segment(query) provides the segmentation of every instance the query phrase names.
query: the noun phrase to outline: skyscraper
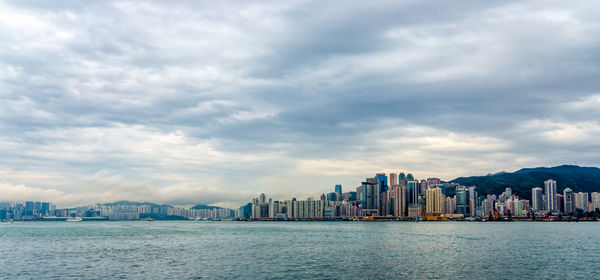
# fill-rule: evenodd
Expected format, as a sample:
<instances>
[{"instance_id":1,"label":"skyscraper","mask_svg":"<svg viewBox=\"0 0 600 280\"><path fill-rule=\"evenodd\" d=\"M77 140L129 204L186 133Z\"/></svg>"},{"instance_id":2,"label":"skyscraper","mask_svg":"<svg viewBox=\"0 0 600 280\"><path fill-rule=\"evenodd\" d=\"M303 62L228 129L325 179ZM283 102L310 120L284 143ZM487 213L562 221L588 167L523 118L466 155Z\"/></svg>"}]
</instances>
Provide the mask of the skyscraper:
<instances>
[{"instance_id":1,"label":"skyscraper","mask_svg":"<svg viewBox=\"0 0 600 280\"><path fill-rule=\"evenodd\" d=\"M550 179L544 182L545 186L545 192L547 204L546 206L546 210L555 212L558 210L557 199L556 200L557 186L556 181Z\"/></svg>"},{"instance_id":2,"label":"skyscraper","mask_svg":"<svg viewBox=\"0 0 600 280\"><path fill-rule=\"evenodd\" d=\"M397 179L398 179L397 175L394 173L389 173L389 186L393 187L394 186L399 183L398 182Z\"/></svg>"},{"instance_id":3,"label":"skyscraper","mask_svg":"<svg viewBox=\"0 0 600 280\"><path fill-rule=\"evenodd\" d=\"M563 190L564 208L564 212L567 213L573 213L575 212L574 201L574 197L572 189L568 188L565 188L564 192Z\"/></svg>"},{"instance_id":4,"label":"skyscraper","mask_svg":"<svg viewBox=\"0 0 600 280\"><path fill-rule=\"evenodd\" d=\"M588 194L587 192L579 192L574 194L575 200L575 206L576 210L581 210L583 213L587 213L588 211L588 203L589 199Z\"/></svg>"},{"instance_id":5,"label":"skyscraper","mask_svg":"<svg viewBox=\"0 0 600 280\"><path fill-rule=\"evenodd\" d=\"M532 210L536 211L540 211L544 210L543 199L543 192L542 188L536 187L537 188L532 188Z\"/></svg>"},{"instance_id":6,"label":"skyscraper","mask_svg":"<svg viewBox=\"0 0 600 280\"><path fill-rule=\"evenodd\" d=\"M592 210L593 211L597 211L595 210L600 209L600 193L596 192L592 192L591 194Z\"/></svg>"},{"instance_id":7,"label":"skyscraper","mask_svg":"<svg viewBox=\"0 0 600 280\"><path fill-rule=\"evenodd\" d=\"M335 186L335 193L340 194L342 194L342 185L338 184L336 185Z\"/></svg>"},{"instance_id":8,"label":"skyscraper","mask_svg":"<svg viewBox=\"0 0 600 280\"><path fill-rule=\"evenodd\" d=\"M407 199L407 189L405 186L401 185L396 185L392 186L392 191L394 198L394 202L393 207L394 211L393 215L399 217L406 217L407 215L408 206Z\"/></svg>"},{"instance_id":9,"label":"skyscraper","mask_svg":"<svg viewBox=\"0 0 600 280\"><path fill-rule=\"evenodd\" d=\"M443 201L444 199L441 190L441 188L437 187L435 188L427 189L426 192L426 212L429 214L439 214L443 213L443 211L442 207L444 202Z\"/></svg>"},{"instance_id":10,"label":"skyscraper","mask_svg":"<svg viewBox=\"0 0 600 280\"><path fill-rule=\"evenodd\" d=\"M426 190L427 190L429 186L426 180L422 179L420 182L420 193L421 195L425 195L426 194Z\"/></svg>"},{"instance_id":11,"label":"skyscraper","mask_svg":"<svg viewBox=\"0 0 600 280\"><path fill-rule=\"evenodd\" d=\"M408 194L409 192L408 199L408 204L411 205L418 205L419 193L418 181L413 181L408 181L407 184Z\"/></svg>"},{"instance_id":12,"label":"skyscraper","mask_svg":"<svg viewBox=\"0 0 600 280\"><path fill-rule=\"evenodd\" d=\"M379 207L379 180L376 178L367 178L366 182L362 182L361 191L362 198L361 201L362 208L362 212L364 216L369 216L378 215Z\"/></svg>"},{"instance_id":13,"label":"skyscraper","mask_svg":"<svg viewBox=\"0 0 600 280\"><path fill-rule=\"evenodd\" d=\"M388 187L387 176L384 174L386 173L376 173L376 177L378 181L379 187L379 193L385 192L388 191Z\"/></svg>"},{"instance_id":14,"label":"skyscraper","mask_svg":"<svg viewBox=\"0 0 600 280\"><path fill-rule=\"evenodd\" d=\"M402 172L400 172L398 176L398 184L400 184L406 186L407 178L406 180L406 175Z\"/></svg>"},{"instance_id":15,"label":"skyscraper","mask_svg":"<svg viewBox=\"0 0 600 280\"><path fill-rule=\"evenodd\" d=\"M264 193L261 193L260 197L259 195L259 203L261 204L265 204L266 202L266 195Z\"/></svg>"},{"instance_id":16,"label":"skyscraper","mask_svg":"<svg viewBox=\"0 0 600 280\"><path fill-rule=\"evenodd\" d=\"M470 217L477 216L477 210L478 204L477 206L476 200L478 196L477 194L476 187L474 186L470 186L468 187L469 193L469 197L468 195L469 200L468 201L470 208Z\"/></svg>"},{"instance_id":17,"label":"skyscraper","mask_svg":"<svg viewBox=\"0 0 600 280\"><path fill-rule=\"evenodd\" d=\"M463 186L460 186L456 188L456 213L458 214L462 214L466 217L470 216L471 212L469 198L470 197L468 188Z\"/></svg>"}]
</instances>

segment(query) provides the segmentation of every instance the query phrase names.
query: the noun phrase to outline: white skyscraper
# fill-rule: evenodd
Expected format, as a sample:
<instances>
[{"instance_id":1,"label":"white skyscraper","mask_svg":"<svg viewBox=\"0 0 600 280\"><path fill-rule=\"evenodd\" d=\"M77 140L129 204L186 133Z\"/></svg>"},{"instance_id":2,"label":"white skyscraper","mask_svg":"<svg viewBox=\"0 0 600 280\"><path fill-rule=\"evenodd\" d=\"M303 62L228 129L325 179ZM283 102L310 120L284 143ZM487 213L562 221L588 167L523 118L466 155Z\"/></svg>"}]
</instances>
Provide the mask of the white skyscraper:
<instances>
[{"instance_id":1,"label":"white skyscraper","mask_svg":"<svg viewBox=\"0 0 600 280\"><path fill-rule=\"evenodd\" d=\"M552 180L548 180L544 182L545 186L545 192L547 205L546 206L546 210L551 211L558 211L557 197L556 196L557 190L557 186L556 181Z\"/></svg>"},{"instance_id":2,"label":"white skyscraper","mask_svg":"<svg viewBox=\"0 0 600 280\"><path fill-rule=\"evenodd\" d=\"M575 200L575 208L580 210L584 213L587 213L588 211L588 204L589 200L588 193L580 192L574 194Z\"/></svg>"},{"instance_id":3,"label":"white skyscraper","mask_svg":"<svg viewBox=\"0 0 600 280\"><path fill-rule=\"evenodd\" d=\"M600 193L596 192L592 192L591 195L592 207L592 211L595 211L596 209L600 209Z\"/></svg>"}]
</instances>

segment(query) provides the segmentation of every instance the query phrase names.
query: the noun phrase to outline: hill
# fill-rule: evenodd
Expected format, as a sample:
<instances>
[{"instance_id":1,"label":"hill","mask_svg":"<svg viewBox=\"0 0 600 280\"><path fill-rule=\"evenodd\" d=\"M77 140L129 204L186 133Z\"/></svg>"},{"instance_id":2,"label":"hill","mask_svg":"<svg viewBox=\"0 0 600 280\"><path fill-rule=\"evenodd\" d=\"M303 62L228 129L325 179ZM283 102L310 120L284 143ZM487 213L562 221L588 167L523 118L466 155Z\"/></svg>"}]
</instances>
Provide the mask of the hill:
<instances>
[{"instance_id":1,"label":"hill","mask_svg":"<svg viewBox=\"0 0 600 280\"><path fill-rule=\"evenodd\" d=\"M198 204L194 206L190 209L198 209L196 210L205 209L211 210L218 209L223 209L222 207L214 206L205 205L201 204Z\"/></svg>"},{"instance_id":2,"label":"hill","mask_svg":"<svg viewBox=\"0 0 600 280\"><path fill-rule=\"evenodd\" d=\"M544 181L551 179L557 181L559 194L567 187L571 188L575 192L591 192L600 191L600 168L592 167L583 167L572 165L560 165L562 166L548 167L524 168L512 173L506 172L502 172L485 176L459 177L449 182L467 186L477 186L478 193L481 195L494 194L500 194L508 187L512 188L512 193L526 199L531 199L531 188L536 187L544 187Z\"/></svg>"}]
</instances>

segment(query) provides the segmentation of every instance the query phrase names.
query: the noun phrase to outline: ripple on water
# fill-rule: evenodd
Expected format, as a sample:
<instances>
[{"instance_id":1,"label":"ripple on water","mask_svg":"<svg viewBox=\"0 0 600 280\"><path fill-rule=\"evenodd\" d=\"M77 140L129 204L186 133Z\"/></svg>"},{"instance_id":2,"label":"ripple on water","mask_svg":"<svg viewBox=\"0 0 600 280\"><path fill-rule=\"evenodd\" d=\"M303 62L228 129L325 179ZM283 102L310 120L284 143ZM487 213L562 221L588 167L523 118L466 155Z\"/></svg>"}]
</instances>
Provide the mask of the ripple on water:
<instances>
[{"instance_id":1,"label":"ripple on water","mask_svg":"<svg viewBox=\"0 0 600 280\"><path fill-rule=\"evenodd\" d=\"M231 278L262 279L340 279L358 279L403 278L420 279L493 278L498 279L531 278L554 278L589 279L596 278L595 269L600 263L600 244L594 241L600 237L600 223L418 223L304 222L300 223L190 222L151 222L16 223L0 226L0 279L131 279L160 278L215 279Z\"/></svg>"}]
</instances>

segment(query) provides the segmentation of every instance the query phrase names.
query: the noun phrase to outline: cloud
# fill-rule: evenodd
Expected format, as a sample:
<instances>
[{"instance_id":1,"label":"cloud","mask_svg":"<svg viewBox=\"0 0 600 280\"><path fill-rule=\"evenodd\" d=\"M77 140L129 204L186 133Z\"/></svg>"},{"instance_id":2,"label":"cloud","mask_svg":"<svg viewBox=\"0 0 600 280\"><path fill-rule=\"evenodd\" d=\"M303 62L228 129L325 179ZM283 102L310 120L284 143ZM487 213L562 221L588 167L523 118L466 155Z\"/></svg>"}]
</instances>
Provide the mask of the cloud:
<instances>
[{"instance_id":1,"label":"cloud","mask_svg":"<svg viewBox=\"0 0 600 280\"><path fill-rule=\"evenodd\" d=\"M166 203L185 204L195 199L225 204L240 203L239 193L250 196L265 191L280 199L318 195L338 183L351 188L376 171L408 171L420 177L435 176L446 179L533 166L572 163L597 166L598 107L600 15L594 4L532 1L484 2L448 4L423 1L383 2L378 5L339 2L221 3L103 1L95 3L6 1L0 4L0 155L0 179L9 185L60 192L64 204L109 199L158 199ZM169 194L183 192L191 199Z\"/></svg>"}]
</instances>

